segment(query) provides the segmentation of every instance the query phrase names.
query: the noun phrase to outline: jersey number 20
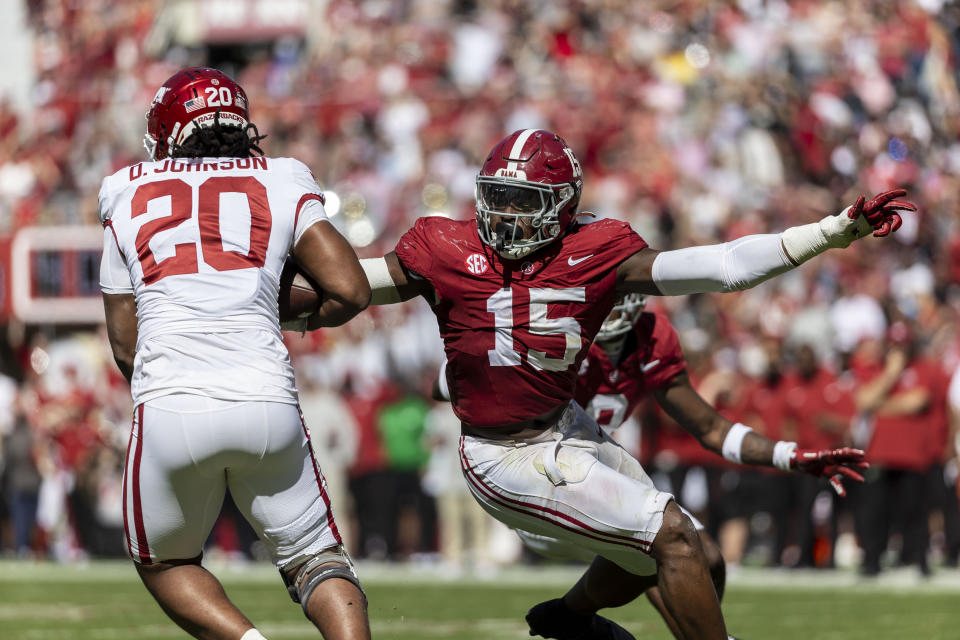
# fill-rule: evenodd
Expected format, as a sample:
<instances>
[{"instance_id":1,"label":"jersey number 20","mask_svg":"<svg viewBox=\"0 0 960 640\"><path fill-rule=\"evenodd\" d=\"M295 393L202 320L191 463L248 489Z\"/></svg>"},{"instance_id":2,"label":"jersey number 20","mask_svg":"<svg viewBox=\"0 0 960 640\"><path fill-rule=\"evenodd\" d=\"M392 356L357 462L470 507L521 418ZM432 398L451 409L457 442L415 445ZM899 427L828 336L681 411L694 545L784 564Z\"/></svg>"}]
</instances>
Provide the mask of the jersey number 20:
<instances>
[{"instance_id":1,"label":"jersey number 20","mask_svg":"<svg viewBox=\"0 0 960 640\"><path fill-rule=\"evenodd\" d=\"M195 189L181 179L171 179L148 183L139 187L133 196L131 217L147 214L149 201L166 197L170 197L170 214L147 222L139 230L136 240L137 253L142 267L144 284L149 285L167 276L198 273L199 267L196 242L185 242L174 245L174 255L158 263L149 246L150 239L158 233L175 228L191 218L195 197L197 204L199 232L204 262L218 271L262 267L265 262L272 223L272 219L265 186L251 176L210 177ZM242 193L248 201L250 214L250 237L248 253L244 254L234 251L224 250L220 227L220 196L225 193Z\"/></svg>"}]
</instances>

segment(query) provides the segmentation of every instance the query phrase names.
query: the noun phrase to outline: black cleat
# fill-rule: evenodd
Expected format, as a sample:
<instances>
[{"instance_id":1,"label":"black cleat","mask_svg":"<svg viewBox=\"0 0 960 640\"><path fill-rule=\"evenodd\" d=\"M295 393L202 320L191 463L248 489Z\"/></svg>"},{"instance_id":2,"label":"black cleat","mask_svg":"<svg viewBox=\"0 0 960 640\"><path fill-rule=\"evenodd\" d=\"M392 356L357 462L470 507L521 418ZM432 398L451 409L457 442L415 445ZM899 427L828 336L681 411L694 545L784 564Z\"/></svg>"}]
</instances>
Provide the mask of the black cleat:
<instances>
[{"instance_id":1,"label":"black cleat","mask_svg":"<svg viewBox=\"0 0 960 640\"><path fill-rule=\"evenodd\" d=\"M591 640L635 640L634 636L622 627L610 620L604 617L594 614L591 631L588 637Z\"/></svg>"},{"instance_id":2,"label":"black cleat","mask_svg":"<svg viewBox=\"0 0 960 640\"><path fill-rule=\"evenodd\" d=\"M586 616L577 614L569 610L560 598L537 604L529 610L525 618L529 626L529 635L557 640L635 640L634 636L620 626L608 619L598 615Z\"/></svg>"}]
</instances>

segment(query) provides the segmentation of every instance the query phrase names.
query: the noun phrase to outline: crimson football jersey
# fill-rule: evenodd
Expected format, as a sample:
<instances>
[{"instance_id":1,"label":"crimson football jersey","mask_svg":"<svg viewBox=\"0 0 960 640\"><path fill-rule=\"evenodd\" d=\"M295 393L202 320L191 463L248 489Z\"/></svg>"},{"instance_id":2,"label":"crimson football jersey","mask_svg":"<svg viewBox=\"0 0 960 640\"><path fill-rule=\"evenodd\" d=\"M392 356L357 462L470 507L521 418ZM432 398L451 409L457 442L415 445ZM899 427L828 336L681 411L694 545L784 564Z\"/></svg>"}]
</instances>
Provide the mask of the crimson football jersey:
<instances>
[{"instance_id":1,"label":"crimson football jersey","mask_svg":"<svg viewBox=\"0 0 960 640\"><path fill-rule=\"evenodd\" d=\"M540 416L572 400L581 360L615 301L616 266L648 245L625 222L608 219L574 227L559 240L521 260L505 260L480 241L475 220L456 221L440 217L423 217L401 237L395 251L403 266L429 281L437 295L432 305L444 343L447 361L446 373L453 408L463 423L480 427L496 427Z\"/></svg>"},{"instance_id":2,"label":"crimson football jersey","mask_svg":"<svg viewBox=\"0 0 960 640\"><path fill-rule=\"evenodd\" d=\"M632 413L644 397L666 384L687 367L685 362L677 333L666 318L656 313L645 312L640 315L624 345L627 355L619 364L612 361L603 348L596 344L591 346L582 366L576 389L576 399L598 423L608 431L615 429Z\"/></svg>"}]
</instances>

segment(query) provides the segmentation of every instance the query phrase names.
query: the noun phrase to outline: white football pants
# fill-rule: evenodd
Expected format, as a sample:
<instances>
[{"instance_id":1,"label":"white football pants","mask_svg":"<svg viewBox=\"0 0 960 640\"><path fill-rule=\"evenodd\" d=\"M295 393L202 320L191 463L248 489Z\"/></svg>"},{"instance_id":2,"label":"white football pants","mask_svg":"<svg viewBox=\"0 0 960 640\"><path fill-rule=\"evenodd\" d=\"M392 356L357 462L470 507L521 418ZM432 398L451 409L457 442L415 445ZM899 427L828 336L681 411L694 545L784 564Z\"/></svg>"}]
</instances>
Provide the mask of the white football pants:
<instances>
[{"instance_id":1,"label":"white football pants","mask_svg":"<svg viewBox=\"0 0 960 640\"><path fill-rule=\"evenodd\" d=\"M637 461L605 433L579 405L572 401L556 426L533 439L504 441L462 435L460 444L461 465L471 492L480 504L498 520L517 530L528 545L546 555L589 560L595 555L601 555L635 575L656 574L656 564L648 551L662 524L664 510L673 495L658 490Z\"/></svg>"},{"instance_id":2,"label":"white football pants","mask_svg":"<svg viewBox=\"0 0 960 640\"><path fill-rule=\"evenodd\" d=\"M322 475L314 457L309 434L296 405L273 402L239 402L219 400L197 395L176 394L152 400L136 407L126 459L123 488L123 515L128 553L138 563L149 564L154 562L197 558L219 514L227 486L234 501L269 550L277 566L282 568L341 543Z\"/></svg>"}]
</instances>

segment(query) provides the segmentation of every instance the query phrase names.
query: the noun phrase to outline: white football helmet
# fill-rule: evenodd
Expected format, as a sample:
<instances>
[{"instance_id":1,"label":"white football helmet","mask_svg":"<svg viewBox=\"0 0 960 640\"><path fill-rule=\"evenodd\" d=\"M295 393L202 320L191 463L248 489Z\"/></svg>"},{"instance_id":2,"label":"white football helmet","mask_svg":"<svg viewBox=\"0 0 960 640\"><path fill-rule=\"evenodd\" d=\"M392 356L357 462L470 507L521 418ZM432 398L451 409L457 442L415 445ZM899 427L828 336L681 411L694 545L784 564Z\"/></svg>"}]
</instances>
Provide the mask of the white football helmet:
<instances>
[{"instance_id":1,"label":"white football helmet","mask_svg":"<svg viewBox=\"0 0 960 640\"><path fill-rule=\"evenodd\" d=\"M647 300L645 295L634 293L624 295L616 301L614 305L597 334L595 340L601 342L613 340L622 336L631 330L645 307Z\"/></svg>"}]
</instances>

